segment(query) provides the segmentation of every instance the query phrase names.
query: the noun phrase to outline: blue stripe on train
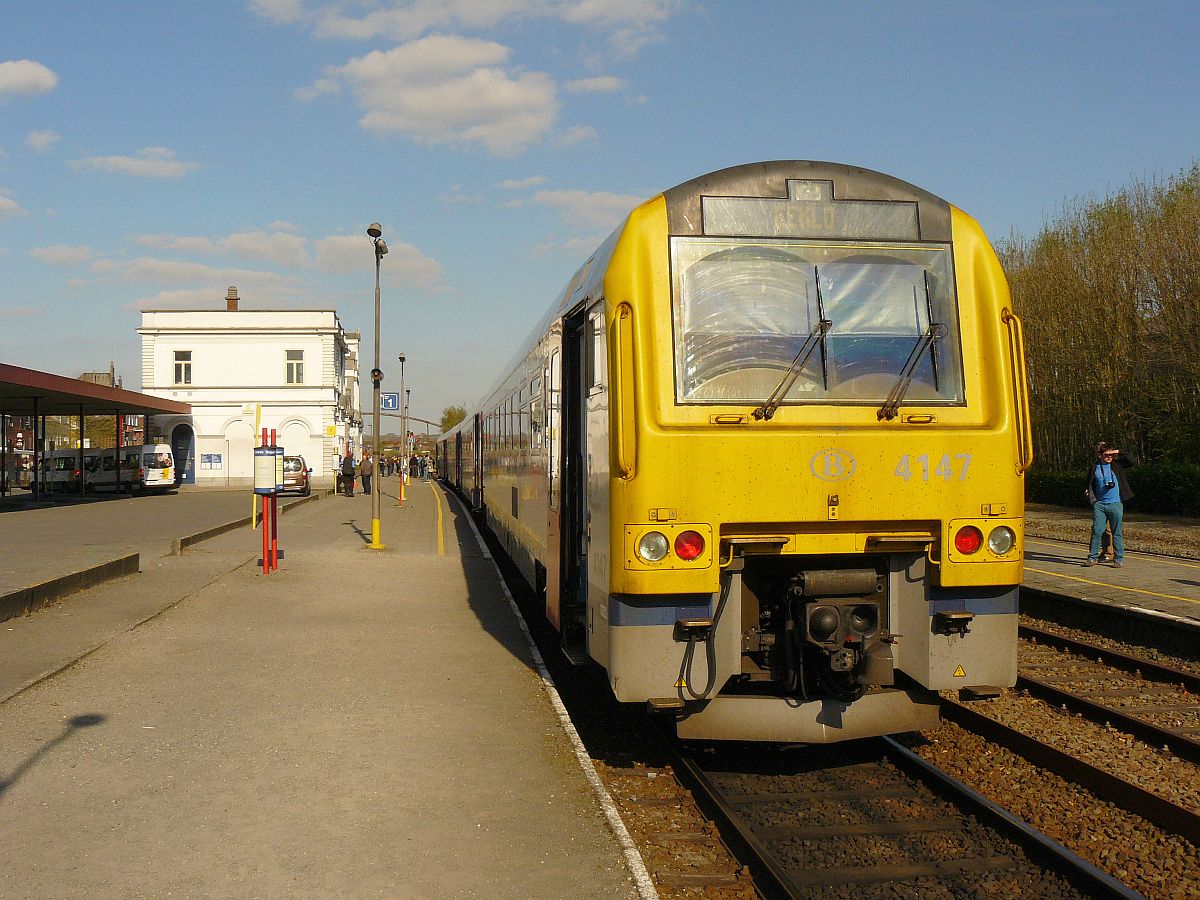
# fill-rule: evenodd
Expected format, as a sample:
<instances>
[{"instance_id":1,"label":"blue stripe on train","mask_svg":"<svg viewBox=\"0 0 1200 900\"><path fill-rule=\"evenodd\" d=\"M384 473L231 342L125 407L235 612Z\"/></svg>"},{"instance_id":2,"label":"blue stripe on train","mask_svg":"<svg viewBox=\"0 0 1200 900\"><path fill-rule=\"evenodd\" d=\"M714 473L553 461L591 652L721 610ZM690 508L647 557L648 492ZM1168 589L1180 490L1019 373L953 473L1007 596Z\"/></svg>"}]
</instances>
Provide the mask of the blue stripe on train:
<instances>
[{"instance_id":1,"label":"blue stripe on train","mask_svg":"<svg viewBox=\"0 0 1200 900\"><path fill-rule=\"evenodd\" d=\"M625 598L620 595L609 595L609 626L673 625L679 619L708 617L712 615L711 600L700 604L696 603L697 595Z\"/></svg>"},{"instance_id":2,"label":"blue stripe on train","mask_svg":"<svg viewBox=\"0 0 1200 900\"><path fill-rule=\"evenodd\" d=\"M1017 586L1005 587L959 587L947 588L932 586L929 589L930 615L945 611L969 611L978 615L990 615L1015 614L1018 609L1018 590Z\"/></svg>"}]
</instances>

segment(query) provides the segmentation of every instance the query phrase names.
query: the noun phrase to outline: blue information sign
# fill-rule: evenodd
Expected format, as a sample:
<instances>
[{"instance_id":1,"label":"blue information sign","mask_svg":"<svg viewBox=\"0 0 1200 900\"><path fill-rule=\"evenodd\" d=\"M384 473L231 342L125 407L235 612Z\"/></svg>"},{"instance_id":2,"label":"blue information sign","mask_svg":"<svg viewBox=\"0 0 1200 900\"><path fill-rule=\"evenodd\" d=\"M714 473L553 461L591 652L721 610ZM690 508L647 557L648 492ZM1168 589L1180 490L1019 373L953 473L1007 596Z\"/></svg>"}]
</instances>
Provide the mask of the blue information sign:
<instances>
[{"instance_id":1,"label":"blue information sign","mask_svg":"<svg viewBox=\"0 0 1200 900\"><path fill-rule=\"evenodd\" d=\"M383 411L399 411L400 407L399 400L399 393L395 392L389 393L385 392L380 395L381 399L380 408Z\"/></svg>"}]
</instances>

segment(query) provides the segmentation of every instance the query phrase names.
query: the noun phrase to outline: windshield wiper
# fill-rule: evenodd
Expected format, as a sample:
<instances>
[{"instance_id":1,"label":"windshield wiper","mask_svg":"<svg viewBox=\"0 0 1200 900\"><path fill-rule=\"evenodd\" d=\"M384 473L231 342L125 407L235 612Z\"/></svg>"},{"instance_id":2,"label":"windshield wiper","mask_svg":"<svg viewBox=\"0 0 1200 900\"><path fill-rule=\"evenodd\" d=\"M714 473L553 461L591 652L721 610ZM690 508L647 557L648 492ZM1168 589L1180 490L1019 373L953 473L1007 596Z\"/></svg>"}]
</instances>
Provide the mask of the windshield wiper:
<instances>
[{"instance_id":1,"label":"windshield wiper","mask_svg":"<svg viewBox=\"0 0 1200 900\"><path fill-rule=\"evenodd\" d=\"M917 365L925 351L931 348L936 349L936 343L947 335L948 329L944 324L932 321L932 305L930 296L928 271L926 271L924 281L926 304L930 323L924 333L920 335L895 383L882 406L877 412L877 420L892 420L897 414L897 410L911 383ZM940 390L936 353L931 349L930 358L935 390Z\"/></svg>"},{"instance_id":2,"label":"windshield wiper","mask_svg":"<svg viewBox=\"0 0 1200 900\"><path fill-rule=\"evenodd\" d=\"M824 317L822 296L818 267L814 266L814 277L816 284L816 294L818 313L818 321L793 359L782 379L764 403L753 411L753 417L757 420L771 420L783 399L791 389L811 354L817 346L821 346L822 374L826 389L828 385L827 363L825 351L825 336L832 327L832 322Z\"/></svg>"}]
</instances>

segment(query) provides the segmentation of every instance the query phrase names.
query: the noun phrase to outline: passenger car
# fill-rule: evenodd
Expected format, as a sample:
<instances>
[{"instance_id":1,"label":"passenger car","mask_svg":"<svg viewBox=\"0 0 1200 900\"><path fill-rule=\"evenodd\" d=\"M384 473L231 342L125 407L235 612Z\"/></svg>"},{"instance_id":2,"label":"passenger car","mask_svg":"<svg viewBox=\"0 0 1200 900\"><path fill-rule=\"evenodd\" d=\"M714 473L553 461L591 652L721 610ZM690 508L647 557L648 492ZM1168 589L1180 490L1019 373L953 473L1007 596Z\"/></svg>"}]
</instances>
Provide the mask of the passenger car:
<instances>
[{"instance_id":1,"label":"passenger car","mask_svg":"<svg viewBox=\"0 0 1200 900\"><path fill-rule=\"evenodd\" d=\"M302 456L285 456L283 470L284 492L294 491L304 496L311 495L311 471Z\"/></svg>"}]
</instances>

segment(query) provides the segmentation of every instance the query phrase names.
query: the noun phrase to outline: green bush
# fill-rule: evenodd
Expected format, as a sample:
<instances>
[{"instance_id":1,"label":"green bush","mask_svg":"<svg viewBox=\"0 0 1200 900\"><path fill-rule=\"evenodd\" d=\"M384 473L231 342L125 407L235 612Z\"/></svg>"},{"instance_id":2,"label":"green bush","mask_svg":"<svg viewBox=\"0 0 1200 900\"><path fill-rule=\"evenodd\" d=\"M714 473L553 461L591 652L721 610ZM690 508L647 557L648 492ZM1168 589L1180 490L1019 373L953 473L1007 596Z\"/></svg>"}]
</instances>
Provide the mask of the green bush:
<instances>
[{"instance_id":1,"label":"green bush","mask_svg":"<svg viewBox=\"0 0 1200 900\"><path fill-rule=\"evenodd\" d=\"M1135 495L1130 507L1142 512L1200 517L1200 464L1172 461L1158 461L1137 466L1128 470L1127 477ZM1045 471L1031 471L1027 476L1026 498L1028 502L1078 507L1088 506L1084 496L1085 467L1077 472Z\"/></svg>"}]
</instances>

